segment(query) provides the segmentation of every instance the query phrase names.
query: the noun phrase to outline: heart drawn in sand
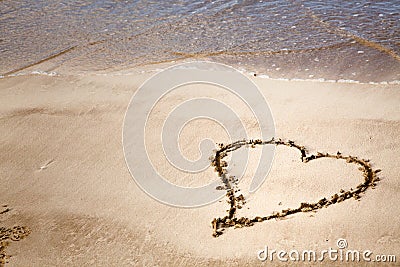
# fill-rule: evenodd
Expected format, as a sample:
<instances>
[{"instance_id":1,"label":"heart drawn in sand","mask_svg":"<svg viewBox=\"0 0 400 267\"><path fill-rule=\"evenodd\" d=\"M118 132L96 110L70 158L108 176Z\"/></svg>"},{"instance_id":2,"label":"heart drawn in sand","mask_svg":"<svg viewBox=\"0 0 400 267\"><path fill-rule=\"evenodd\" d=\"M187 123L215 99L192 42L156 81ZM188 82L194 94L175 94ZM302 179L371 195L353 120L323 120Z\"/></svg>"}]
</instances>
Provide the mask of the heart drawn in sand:
<instances>
[{"instance_id":1,"label":"heart drawn in sand","mask_svg":"<svg viewBox=\"0 0 400 267\"><path fill-rule=\"evenodd\" d=\"M214 238L220 236L226 228L234 227L235 228L249 227L254 225L255 223L275 219L283 218L290 215L302 212L309 212L314 211L342 202L351 198L359 199L364 192L369 188L374 188L379 179L377 174L381 169L373 170L369 161L370 160L360 159L354 156L344 156L339 151L334 154L324 153L308 154L305 147L297 144L292 140L285 141L281 139L276 140L273 138L267 141L257 140L242 140L226 145L220 144L212 161L212 165L225 186L226 194L230 207L226 216L222 218L215 218L212 220L213 234ZM364 178L363 182L357 185L355 189L343 190L329 197L325 197L314 203L301 202L298 208L288 208L273 214L262 216L256 216L252 218L242 217L238 218L236 215L238 209L241 209L246 202L243 194L237 195L234 193L238 191L238 180L233 176L228 176L227 169L228 164L223 159L228 156L228 153L232 152L244 146L249 146L253 148L262 145L266 145L287 146L298 150L301 154L301 161L305 163L322 158L330 158L340 160L344 160L349 164L354 164L359 166L358 170L362 172Z\"/></svg>"}]
</instances>

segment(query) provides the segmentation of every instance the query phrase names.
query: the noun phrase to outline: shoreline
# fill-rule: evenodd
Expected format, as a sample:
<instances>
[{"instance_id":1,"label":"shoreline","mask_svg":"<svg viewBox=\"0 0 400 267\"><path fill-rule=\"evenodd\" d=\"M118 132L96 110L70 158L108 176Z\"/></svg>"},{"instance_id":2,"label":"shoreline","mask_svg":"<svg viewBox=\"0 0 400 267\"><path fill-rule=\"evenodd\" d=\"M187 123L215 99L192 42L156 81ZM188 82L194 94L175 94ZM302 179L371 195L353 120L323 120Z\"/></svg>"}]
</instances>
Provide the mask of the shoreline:
<instances>
[{"instance_id":1,"label":"shoreline","mask_svg":"<svg viewBox=\"0 0 400 267\"><path fill-rule=\"evenodd\" d=\"M32 71L19 72L4 76L0 74L0 80L5 79L22 76L31 76L68 77L75 76L79 77L96 76L109 76L113 77L126 76L138 76L142 74L151 76L175 64L187 63L192 61L172 61L170 62L157 64L159 68L153 68L150 66L138 68L129 68L125 70L116 70L104 72L100 71L76 72L77 73L71 72L59 73L55 71L31 70ZM241 67L237 68L235 67L238 71L251 78L254 77L275 81L304 82L332 83L336 83L370 85L400 85L400 80L380 81L381 82L368 81L364 81L349 79L337 78L339 79L329 79L321 77L319 78L285 78L271 77L267 74L263 72L257 72L247 69Z\"/></svg>"}]
</instances>

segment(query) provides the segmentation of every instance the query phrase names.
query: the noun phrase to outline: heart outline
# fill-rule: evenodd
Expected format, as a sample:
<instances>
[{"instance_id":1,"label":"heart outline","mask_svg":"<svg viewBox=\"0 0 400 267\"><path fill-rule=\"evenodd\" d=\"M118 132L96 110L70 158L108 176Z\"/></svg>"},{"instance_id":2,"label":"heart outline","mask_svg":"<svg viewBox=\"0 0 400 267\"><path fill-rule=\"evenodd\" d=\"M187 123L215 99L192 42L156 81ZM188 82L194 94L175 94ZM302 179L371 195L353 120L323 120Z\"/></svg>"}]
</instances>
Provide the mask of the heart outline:
<instances>
[{"instance_id":1,"label":"heart outline","mask_svg":"<svg viewBox=\"0 0 400 267\"><path fill-rule=\"evenodd\" d=\"M224 230L231 227L237 228L248 227L252 226L256 223L274 219L281 219L293 214L304 212L318 211L318 210L331 205L342 202L351 198L357 199L361 198L360 194L365 193L368 188L374 188L380 179L377 175L381 170L379 169L374 170L371 166L370 160L360 159L357 157L349 155L347 156L342 155L339 151L335 154L317 152L316 154L307 154L307 149L303 146L297 144L291 140L285 141L281 139L275 140L273 137L271 140L263 141L259 139L255 140L240 140L227 145L219 144L219 149L215 152L215 156L212 160L211 165L215 167L215 170L225 186L227 201L230 205L227 216L220 218L214 218L211 223L213 230L212 236L215 237L222 235ZM346 160L346 163L359 165L358 170L363 172L364 181L356 186L356 189L352 189L345 191L341 188L340 192L330 196L329 200L325 197L321 198L318 202L313 203L301 202L299 207L293 209L289 208L283 210L263 217L257 216L251 219L246 217L242 217L238 218L235 216L237 211L246 203L243 195L236 196L235 193L238 187L238 181L233 176L227 177L227 168L228 164L223 160L228 154L244 146L249 146L253 148L261 145L273 145L277 146L281 145L294 148L301 152L301 162L306 163L321 158L330 158Z\"/></svg>"}]
</instances>

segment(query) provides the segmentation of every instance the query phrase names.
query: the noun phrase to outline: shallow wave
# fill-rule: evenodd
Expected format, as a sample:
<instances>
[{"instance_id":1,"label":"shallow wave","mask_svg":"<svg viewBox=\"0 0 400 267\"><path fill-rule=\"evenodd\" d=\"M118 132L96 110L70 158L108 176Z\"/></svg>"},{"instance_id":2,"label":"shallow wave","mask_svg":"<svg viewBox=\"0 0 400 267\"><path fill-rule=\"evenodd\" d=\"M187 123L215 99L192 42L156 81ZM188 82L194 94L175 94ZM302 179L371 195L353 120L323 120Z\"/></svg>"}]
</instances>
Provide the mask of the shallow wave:
<instances>
[{"instance_id":1,"label":"shallow wave","mask_svg":"<svg viewBox=\"0 0 400 267\"><path fill-rule=\"evenodd\" d=\"M68 2L39 0L33 2L25 0L17 1L5 0L0 2L0 74L5 76L33 70L82 73L112 71L196 59L211 60L249 69L276 78L300 79L355 80L362 82L385 82L400 80L400 26L400 3L396 1L384 1L377 3L362 1L351 3L342 0L327 3L313 0L284 2L280 1L194 1L190 2L158 1L133 1L100 0L89 3L77 0Z\"/></svg>"}]
</instances>

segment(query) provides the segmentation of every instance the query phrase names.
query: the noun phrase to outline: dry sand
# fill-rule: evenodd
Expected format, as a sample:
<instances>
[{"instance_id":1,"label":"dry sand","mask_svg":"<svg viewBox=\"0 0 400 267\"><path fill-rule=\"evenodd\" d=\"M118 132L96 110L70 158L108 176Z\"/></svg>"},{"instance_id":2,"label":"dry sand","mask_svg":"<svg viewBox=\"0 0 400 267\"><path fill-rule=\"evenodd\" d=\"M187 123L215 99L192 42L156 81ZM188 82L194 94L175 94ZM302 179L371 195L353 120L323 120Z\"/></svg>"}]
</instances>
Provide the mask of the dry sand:
<instances>
[{"instance_id":1,"label":"dry sand","mask_svg":"<svg viewBox=\"0 0 400 267\"><path fill-rule=\"evenodd\" d=\"M400 85L375 85L365 84L270 80L257 77L253 79L268 101L274 116L278 137L294 140L314 152L318 151L334 153L338 151L370 160L374 169L382 169L381 180L374 190L368 189L360 200L351 199L311 213L301 213L289 216L284 220L271 220L240 229L229 228L218 238L213 238L211 222L214 217L224 216L229 205L224 200L198 209L180 209L163 205L149 197L138 188L127 169L122 148L121 132L125 111L134 92L150 74L62 76L52 77L37 75L4 78L0 80L0 205L7 205L10 210L0 214L0 226L10 228L15 225L28 226L32 233L21 241L11 241L5 252L11 257L7 266L102 266L147 265L176 266L261 264L255 253L266 245L272 249L322 250L336 247L336 239L346 238L350 249L370 250L377 254L397 254L400 250L400 157L400 90ZM298 152L286 147L277 147L273 167L266 181L256 193L248 197L245 207L237 213L241 216L263 216L285 208L297 208L301 202L312 202L357 185L364 179L357 168L340 161L323 159L304 164L300 161ZM211 136L215 142L229 142L227 135L214 124L194 124L182 133L183 154L196 159L197 143L190 141L194 138ZM150 150L156 165L176 183L202 184L218 178L211 168L200 177L189 177L184 181L166 167L154 142ZM239 102L219 91L214 96L230 101L242 113L251 133L256 128ZM167 99L166 103L190 97L197 93L180 90ZM154 114L154 130L161 125L163 113ZM244 180L252 174L256 164L251 160ZM324 260L324 264L331 266L342 264ZM156 138L160 134L154 133L147 138ZM250 156L257 158L257 148Z\"/></svg>"}]
</instances>

